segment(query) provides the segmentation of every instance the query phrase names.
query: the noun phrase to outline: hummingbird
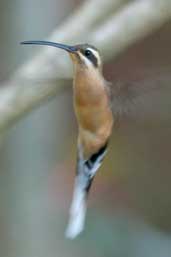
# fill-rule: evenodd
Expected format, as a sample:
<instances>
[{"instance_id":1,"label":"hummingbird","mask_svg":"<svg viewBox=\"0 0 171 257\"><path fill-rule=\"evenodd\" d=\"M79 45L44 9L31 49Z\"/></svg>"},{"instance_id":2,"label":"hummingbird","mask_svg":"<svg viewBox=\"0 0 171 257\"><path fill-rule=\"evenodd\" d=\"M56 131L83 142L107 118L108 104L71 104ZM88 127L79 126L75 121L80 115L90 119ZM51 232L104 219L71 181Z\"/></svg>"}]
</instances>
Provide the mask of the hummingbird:
<instances>
[{"instance_id":1,"label":"hummingbird","mask_svg":"<svg viewBox=\"0 0 171 257\"><path fill-rule=\"evenodd\" d=\"M66 235L68 238L73 239L81 233L84 228L87 205L87 197L91 187L93 179L103 160L107 152L109 141L112 133L112 129L114 121L111 105L111 100L109 84L104 78L102 68L103 65L101 56L97 48L89 44L68 45L49 41L30 40L21 42L21 44L28 45L44 45L59 48L68 52L73 64L73 104L78 126L77 153L77 161L73 197L70 210L70 215Z\"/></svg>"}]
</instances>

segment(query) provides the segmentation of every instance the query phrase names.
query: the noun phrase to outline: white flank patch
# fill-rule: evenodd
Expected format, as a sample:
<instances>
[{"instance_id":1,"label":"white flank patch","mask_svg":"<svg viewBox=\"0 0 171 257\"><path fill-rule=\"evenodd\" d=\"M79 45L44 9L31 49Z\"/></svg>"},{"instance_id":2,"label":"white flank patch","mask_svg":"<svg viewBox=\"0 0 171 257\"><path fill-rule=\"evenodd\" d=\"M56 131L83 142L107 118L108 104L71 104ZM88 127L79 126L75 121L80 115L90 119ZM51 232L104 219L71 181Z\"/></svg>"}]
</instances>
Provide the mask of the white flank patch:
<instances>
[{"instance_id":1,"label":"white flank patch","mask_svg":"<svg viewBox=\"0 0 171 257\"><path fill-rule=\"evenodd\" d=\"M106 149L103 154L102 154L99 156L94 164L93 168L89 171L91 178L94 177L97 171L101 165L103 159L107 151L107 149Z\"/></svg>"}]
</instances>

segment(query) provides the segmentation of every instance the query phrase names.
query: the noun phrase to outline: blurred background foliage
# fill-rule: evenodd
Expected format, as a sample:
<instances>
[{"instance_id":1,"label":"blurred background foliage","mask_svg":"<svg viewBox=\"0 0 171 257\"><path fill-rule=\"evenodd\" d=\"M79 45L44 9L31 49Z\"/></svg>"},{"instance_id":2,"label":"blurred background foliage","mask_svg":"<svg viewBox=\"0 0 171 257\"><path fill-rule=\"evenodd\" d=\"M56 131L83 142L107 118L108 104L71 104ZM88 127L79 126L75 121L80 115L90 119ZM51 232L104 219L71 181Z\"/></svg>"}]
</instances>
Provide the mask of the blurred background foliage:
<instances>
[{"instance_id":1,"label":"blurred background foliage","mask_svg":"<svg viewBox=\"0 0 171 257\"><path fill-rule=\"evenodd\" d=\"M126 82L137 81L137 87L141 86L141 81L152 79L158 76L164 78L161 82L161 88L157 101L154 96L148 100L151 115L140 113L121 120L114 131L109 153L94 182L90 196L86 228L85 232L75 241L65 240L64 233L67 222L69 206L72 194L75 164L77 128L72 105L72 91L71 87L23 119L9 130L5 138L1 140L0 169L0 201L1 205L0 218L0 257L31 257L58 256L63 257L72 256L111 257L116 256L121 257L171 257L171 239L170 235L171 227L171 161L170 152L171 140L170 91L164 92L163 83L170 84L170 73L171 57L170 53L171 39L171 22L163 26L158 32L136 44L115 60L105 64L104 70L106 79L114 81L121 80ZM23 62L35 53L36 49L31 48L24 51L19 45L20 41L27 39L43 39L62 21L72 13L81 1L75 0L48 0L20 1L0 0L0 23L1 37L0 60L0 76L2 81L6 78ZM147 98L143 98L144 106Z\"/></svg>"}]
</instances>

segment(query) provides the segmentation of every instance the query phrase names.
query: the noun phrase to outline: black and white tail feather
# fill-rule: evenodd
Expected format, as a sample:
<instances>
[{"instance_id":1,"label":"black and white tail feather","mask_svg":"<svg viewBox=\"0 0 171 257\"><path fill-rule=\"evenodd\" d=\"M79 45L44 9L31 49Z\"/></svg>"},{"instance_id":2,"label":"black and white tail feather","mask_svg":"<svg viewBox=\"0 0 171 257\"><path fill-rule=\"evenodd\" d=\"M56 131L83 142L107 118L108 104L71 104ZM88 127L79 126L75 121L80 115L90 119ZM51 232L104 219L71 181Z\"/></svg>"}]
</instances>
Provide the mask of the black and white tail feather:
<instances>
[{"instance_id":1,"label":"black and white tail feather","mask_svg":"<svg viewBox=\"0 0 171 257\"><path fill-rule=\"evenodd\" d=\"M70 210L70 214L68 226L66 232L66 237L72 239L73 239L82 232L84 228L87 205L86 200L87 202L87 196L91 186L92 182L93 179L97 171L101 165L103 159L107 151L107 143L106 145L102 147L99 151L91 156L88 160L83 160L82 156L78 156L77 168L77 172L75 180L73 197L71 206Z\"/></svg>"}]
</instances>

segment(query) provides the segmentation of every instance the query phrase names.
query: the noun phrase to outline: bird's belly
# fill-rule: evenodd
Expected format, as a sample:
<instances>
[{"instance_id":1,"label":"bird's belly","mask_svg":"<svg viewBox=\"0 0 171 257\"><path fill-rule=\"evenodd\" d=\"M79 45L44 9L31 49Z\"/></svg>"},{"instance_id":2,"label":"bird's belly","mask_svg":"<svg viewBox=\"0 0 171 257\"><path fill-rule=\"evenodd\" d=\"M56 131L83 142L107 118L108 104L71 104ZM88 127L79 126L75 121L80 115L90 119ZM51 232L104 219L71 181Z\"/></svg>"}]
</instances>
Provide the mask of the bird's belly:
<instances>
[{"instance_id":1,"label":"bird's belly","mask_svg":"<svg viewBox=\"0 0 171 257\"><path fill-rule=\"evenodd\" d=\"M96 153L101 147L105 145L109 138L110 137L113 123L113 119L112 112L109 105L110 103L109 98L106 87L103 80L99 74L93 74L88 69L86 74L78 73L74 81L74 107L79 129L79 140L86 154L85 155L92 153Z\"/></svg>"},{"instance_id":2,"label":"bird's belly","mask_svg":"<svg viewBox=\"0 0 171 257\"><path fill-rule=\"evenodd\" d=\"M91 153L95 152L107 142L111 134L113 122L112 114L110 109L109 108L104 108L98 107L100 108L96 108L92 106L90 109L84 108L77 108L76 113L77 118L79 127L79 135L81 144L84 146L85 153Z\"/></svg>"},{"instance_id":3,"label":"bird's belly","mask_svg":"<svg viewBox=\"0 0 171 257\"><path fill-rule=\"evenodd\" d=\"M90 106L82 107L77 107L75 111L78 122L81 127L87 130L94 131L94 132L99 129L99 127L103 126L105 123L108 115L106 111L101 108L95 107L91 105Z\"/></svg>"}]
</instances>

